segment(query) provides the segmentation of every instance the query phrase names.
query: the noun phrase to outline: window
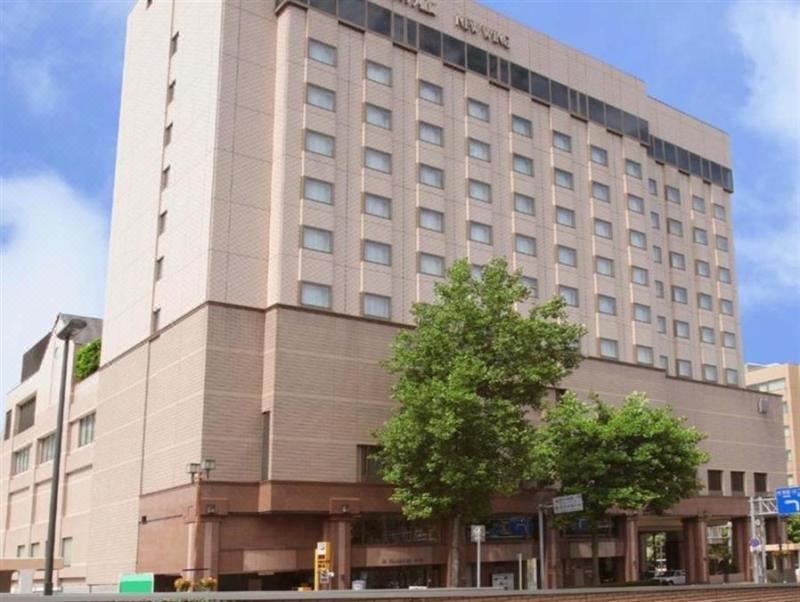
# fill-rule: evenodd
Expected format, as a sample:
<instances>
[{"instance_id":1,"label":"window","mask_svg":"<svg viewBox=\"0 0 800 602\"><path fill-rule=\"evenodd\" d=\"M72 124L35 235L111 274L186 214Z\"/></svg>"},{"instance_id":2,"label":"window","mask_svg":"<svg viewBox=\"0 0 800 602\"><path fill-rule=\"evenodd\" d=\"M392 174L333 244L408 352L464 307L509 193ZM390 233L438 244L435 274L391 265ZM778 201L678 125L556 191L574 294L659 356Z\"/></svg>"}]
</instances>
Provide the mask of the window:
<instances>
[{"instance_id":1,"label":"window","mask_svg":"<svg viewBox=\"0 0 800 602\"><path fill-rule=\"evenodd\" d=\"M754 478L754 494L763 494L768 492L767 481L767 473L755 472L753 476Z\"/></svg>"},{"instance_id":2,"label":"window","mask_svg":"<svg viewBox=\"0 0 800 602\"><path fill-rule=\"evenodd\" d=\"M164 138L163 142L164 146L168 146L171 142L173 128L173 124L169 123L165 128L164 133Z\"/></svg>"},{"instance_id":3,"label":"window","mask_svg":"<svg viewBox=\"0 0 800 602\"><path fill-rule=\"evenodd\" d=\"M14 433L18 434L34 426L36 405L36 398L34 397L18 405L16 409L16 425Z\"/></svg>"},{"instance_id":4,"label":"window","mask_svg":"<svg viewBox=\"0 0 800 602\"><path fill-rule=\"evenodd\" d=\"M364 445L358 445L357 447L359 466L359 482L369 482L378 483L382 482L381 473L381 465L378 459L373 456L381 450L378 446Z\"/></svg>"},{"instance_id":5,"label":"window","mask_svg":"<svg viewBox=\"0 0 800 602\"><path fill-rule=\"evenodd\" d=\"M733 316L733 301L725 299L720 299L720 310L722 314Z\"/></svg>"},{"instance_id":6,"label":"window","mask_svg":"<svg viewBox=\"0 0 800 602\"><path fill-rule=\"evenodd\" d=\"M526 137L532 137L533 132L532 127L532 122L529 120L522 117L516 115L512 115L512 130L513 132Z\"/></svg>"},{"instance_id":7,"label":"window","mask_svg":"<svg viewBox=\"0 0 800 602\"><path fill-rule=\"evenodd\" d=\"M722 470L707 470L708 484L708 489L709 493L722 494Z\"/></svg>"},{"instance_id":8,"label":"window","mask_svg":"<svg viewBox=\"0 0 800 602\"><path fill-rule=\"evenodd\" d=\"M694 210L701 213L705 213L706 209L705 202L704 198L693 194L692 201L692 205Z\"/></svg>"},{"instance_id":9,"label":"window","mask_svg":"<svg viewBox=\"0 0 800 602\"><path fill-rule=\"evenodd\" d=\"M683 237L683 231L682 222L675 219L669 218L667 221L667 229L668 233L676 236Z\"/></svg>"},{"instance_id":10,"label":"window","mask_svg":"<svg viewBox=\"0 0 800 602\"><path fill-rule=\"evenodd\" d=\"M699 244L706 245L708 244L708 240L707 231L703 229L695 227L693 230L693 238L694 242Z\"/></svg>"},{"instance_id":11,"label":"window","mask_svg":"<svg viewBox=\"0 0 800 602\"><path fill-rule=\"evenodd\" d=\"M724 267L718 267L718 278L720 282L725 283L731 283L731 274L729 269Z\"/></svg>"},{"instance_id":12,"label":"window","mask_svg":"<svg viewBox=\"0 0 800 602\"><path fill-rule=\"evenodd\" d=\"M492 245L492 230L491 226L477 222L470 221L468 231L469 240L480 243Z\"/></svg>"},{"instance_id":13,"label":"window","mask_svg":"<svg viewBox=\"0 0 800 602\"><path fill-rule=\"evenodd\" d=\"M529 158L515 153L513 156L513 170L518 173L530 176L534 176L534 169L533 160Z\"/></svg>"},{"instance_id":14,"label":"window","mask_svg":"<svg viewBox=\"0 0 800 602\"><path fill-rule=\"evenodd\" d=\"M679 338L690 339L690 328L689 323L684 321L678 320L674 320L674 335Z\"/></svg>"},{"instance_id":15,"label":"window","mask_svg":"<svg viewBox=\"0 0 800 602\"><path fill-rule=\"evenodd\" d=\"M526 276L522 276L521 280L522 284L526 286L529 292L530 297L534 298L538 298L538 279Z\"/></svg>"},{"instance_id":16,"label":"window","mask_svg":"<svg viewBox=\"0 0 800 602\"><path fill-rule=\"evenodd\" d=\"M650 219L651 227L654 229L659 230L660 228L660 217L658 213L656 212L651 212L650 215Z\"/></svg>"},{"instance_id":17,"label":"window","mask_svg":"<svg viewBox=\"0 0 800 602\"><path fill-rule=\"evenodd\" d=\"M716 248L721 251L728 252L729 248L728 238L720 235L716 235Z\"/></svg>"},{"instance_id":18,"label":"window","mask_svg":"<svg viewBox=\"0 0 800 602\"><path fill-rule=\"evenodd\" d=\"M5 415L4 430L4 440L8 440L10 438L11 432L12 410L7 410Z\"/></svg>"},{"instance_id":19,"label":"window","mask_svg":"<svg viewBox=\"0 0 800 602\"><path fill-rule=\"evenodd\" d=\"M636 345L635 349L636 353L636 359L637 363L649 365L653 365L653 351L652 347L639 345Z\"/></svg>"},{"instance_id":20,"label":"window","mask_svg":"<svg viewBox=\"0 0 800 602\"><path fill-rule=\"evenodd\" d=\"M63 566L67 567L71 566L72 562L72 549L73 537L63 537L61 544L61 554L63 562Z\"/></svg>"},{"instance_id":21,"label":"window","mask_svg":"<svg viewBox=\"0 0 800 602\"><path fill-rule=\"evenodd\" d=\"M664 370L666 371L668 369L669 363L669 359L667 355L660 355L659 358L659 367Z\"/></svg>"},{"instance_id":22,"label":"window","mask_svg":"<svg viewBox=\"0 0 800 602\"><path fill-rule=\"evenodd\" d=\"M25 554L27 546L25 544L21 544L16 546L16 556L17 558L21 558L25 556Z\"/></svg>"},{"instance_id":23,"label":"window","mask_svg":"<svg viewBox=\"0 0 800 602\"><path fill-rule=\"evenodd\" d=\"M444 172L440 169L424 164L419 164L419 183L438 188L444 188Z\"/></svg>"},{"instance_id":24,"label":"window","mask_svg":"<svg viewBox=\"0 0 800 602\"><path fill-rule=\"evenodd\" d=\"M726 384L731 385L738 386L739 382L738 370L734 369L726 369L725 373L726 379Z\"/></svg>"},{"instance_id":25,"label":"window","mask_svg":"<svg viewBox=\"0 0 800 602\"><path fill-rule=\"evenodd\" d=\"M484 142L469 137L468 142L468 155L473 158L485 161L491 161L491 154L490 145Z\"/></svg>"},{"instance_id":26,"label":"window","mask_svg":"<svg viewBox=\"0 0 800 602\"><path fill-rule=\"evenodd\" d=\"M559 288L559 295L564 299L567 306L578 307L579 305L579 301L578 290L575 288L561 285Z\"/></svg>"},{"instance_id":27,"label":"window","mask_svg":"<svg viewBox=\"0 0 800 602\"><path fill-rule=\"evenodd\" d=\"M703 343L714 344L715 342L715 336L714 329L710 327L700 326L700 338Z\"/></svg>"},{"instance_id":28,"label":"window","mask_svg":"<svg viewBox=\"0 0 800 602\"><path fill-rule=\"evenodd\" d=\"M335 137L310 130L306 130L305 139L305 150L311 152L333 158L335 150Z\"/></svg>"},{"instance_id":29,"label":"window","mask_svg":"<svg viewBox=\"0 0 800 602\"><path fill-rule=\"evenodd\" d=\"M653 245L652 250L652 255L654 263L659 264L663 263L662 262L662 250L660 246Z\"/></svg>"},{"instance_id":30,"label":"window","mask_svg":"<svg viewBox=\"0 0 800 602\"><path fill-rule=\"evenodd\" d=\"M33 558L37 558L41 556L40 551L40 543L38 542L33 542L30 546L30 557Z\"/></svg>"},{"instance_id":31,"label":"window","mask_svg":"<svg viewBox=\"0 0 800 602\"><path fill-rule=\"evenodd\" d=\"M365 150L364 159L366 168L385 173L392 173L392 159L391 154L368 147Z\"/></svg>"},{"instance_id":32,"label":"window","mask_svg":"<svg viewBox=\"0 0 800 602\"><path fill-rule=\"evenodd\" d=\"M310 83L307 84L306 97L307 104L330 111L335 111L335 101L336 95L334 91Z\"/></svg>"},{"instance_id":33,"label":"window","mask_svg":"<svg viewBox=\"0 0 800 602\"><path fill-rule=\"evenodd\" d=\"M81 418L79 421L78 447L82 447L94 441L95 437L95 413L91 413Z\"/></svg>"},{"instance_id":34,"label":"window","mask_svg":"<svg viewBox=\"0 0 800 602\"><path fill-rule=\"evenodd\" d=\"M391 219L391 200L385 197L369 193L366 193L364 199L364 212L365 214L386 219Z\"/></svg>"},{"instance_id":35,"label":"window","mask_svg":"<svg viewBox=\"0 0 800 602\"><path fill-rule=\"evenodd\" d=\"M595 218L594 223L594 231L595 235L605 238L609 239L613 239L612 223L601 219Z\"/></svg>"},{"instance_id":36,"label":"window","mask_svg":"<svg viewBox=\"0 0 800 602\"><path fill-rule=\"evenodd\" d=\"M526 255L535 256L537 251L536 246L536 238L531 237L520 234L515 234L515 248L516 252Z\"/></svg>"},{"instance_id":37,"label":"window","mask_svg":"<svg viewBox=\"0 0 800 602\"><path fill-rule=\"evenodd\" d=\"M568 135L554 130L552 143L555 148L562 150L566 152L571 152L571 137Z\"/></svg>"},{"instance_id":38,"label":"window","mask_svg":"<svg viewBox=\"0 0 800 602\"><path fill-rule=\"evenodd\" d=\"M664 298L665 294L664 289L664 283L661 281L657 280L655 281L656 297L659 298Z\"/></svg>"},{"instance_id":39,"label":"window","mask_svg":"<svg viewBox=\"0 0 800 602\"><path fill-rule=\"evenodd\" d=\"M419 273L442 277L444 274L444 258L442 257L426 253L419 253Z\"/></svg>"},{"instance_id":40,"label":"window","mask_svg":"<svg viewBox=\"0 0 800 602\"><path fill-rule=\"evenodd\" d=\"M616 315L617 311L616 304L616 299L613 297L605 295L597 295L597 302L598 312L603 314L612 315Z\"/></svg>"},{"instance_id":41,"label":"window","mask_svg":"<svg viewBox=\"0 0 800 602\"><path fill-rule=\"evenodd\" d=\"M577 253L575 249L561 245L557 245L557 255L558 263L569 266L576 267L577 265Z\"/></svg>"},{"instance_id":42,"label":"window","mask_svg":"<svg viewBox=\"0 0 800 602\"><path fill-rule=\"evenodd\" d=\"M604 338L599 338L599 353L601 357L613 359L618 359L618 347L617 342L618 341Z\"/></svg>"},{"instance_id":43,"label":"window","mask_svg":"<svg viewBox=\"0 0 800 602\"><path fill-rule=\"evenodd\" d=\"M672 292L672 301L684 304L688 303L688 296L687 289L684 287L673 285L671 290Z\"/></svg>"},{"instance_id":44,"label":"window","mask_svg":"<svg viewBox=\"0 0 800 602\"><path fill-rule=\"evenodd\" d=\"M629 210L637 213L644 214L645 209L644 206L644 200L636 195L628 194L627 198L628 200L628 208Z\"/></svg>"},{"instance_id":45,"label":"window","mask_svg":"<svg viewBox=\"0 0 800 602\"><path fill-rule=\"evenodd\" d=\"M327 230L307 226L303 226L302 231L302 245L304 249L328 253L332 253L332 232Z\"/></svg>"},{"instance_id":46,"label":"window","mask_svg":"<svg viewBox=\"0 0 800 602\"><path fill-rule=\"evenodd\" d=\"M391 265L391 245L369 240L365 240L363 244L363 260L370 263L374 263L389 266Z\"/></svg>"},{"instance_id":47,"label":"window","mask_svg":"<svg viewBox=\"0 0 800 602\"><path fill-rule=\"evenodd\" d=\"M488 105L475 99L469 98L467 104L467 111L469 116L488 122L490 119L490 111Z\"/></svg>"},{"instance_id":48,"label":"window","mask_svg":"<svg viewBox=\"0 0 800 602\"><path fill-rule=\"evenodd\" d=\"M443 90L441 86L423 80L419 80L419 98L436 104L443 105Z\"/></svg>"},{"instance_id":49,"label":"window","mask_svg":"<svg viewBox=\"0 0 800 602\"><path fill-rule=\"evenodd\" d=\"M705 277L710 277L710 265L708 262L701 260L695 260L695 271L697 275Z\"/></svg>"},{"instance_id":50,"label":"window","mask_svg":"<svg viewBox=\"0 0 800 602\"><path fill-rule=\"evenodd\" d=\"M303 193L304 199L326 204L333 204L333 184L328 182L309 177L305 177L303 186L304 188Z\"/></svg>"},{"instance_id":51,"label":"window","mask_svg":"<svg viewBox=\"0 0 800 602\"><path fill-rule=\"evenodd\" d=\"M599 182L592 181L591 188L591 196L595 199L606 202L610 202L610 190L608 186Z\"/></svg>"},{"instance_id":52,"label":"window","mask_svg":"<svg viewBox=\"0 0 800 602\"><path fill-rule=\"evenodd\" d=\"M366 78L372 81L383 85L390 86L392 85L392 72L391 68L369 60L366 60Z\"/></svg>"},{"instance_id":53,"label":"window","mask_svg":"<svg viewBox=\"0 0 800 602\"><path fill-rule=\"evenodd\" d=\"M471 276L474 280L478 281L482 280L483 274L483 266L475 264L470 264L470 270Z\"/></svg>"},{"instance_id":54,"label":"window","mask_svg":"<svg viewBox=\"0 0 800 602\"><path fill-rule=\"evenodd\" d=\"M703 379L708 382L718 382L718 374L717 367L713 365L707 364L703 364Z\"/></svg>"},{"instance_id":55,"label":"window","mask_svg":"<svg viewBox=\"0 0 800 602\"><path fill-rule=\"evenodd\" d=\"M573 175L569 172L556 168L555 167L554 174L555 180L555 184L560 187L569 189L573 189Z\"/></svg>"},{"instance_id":56,"label":"window","mask_svg":"<svg viewBox=\"0 0 800 602\"><path fill-rule=\"evenodd\" d=\"M558 224L570 227L575 228L576 222L575 213L573 210L558 206L560 207L556 207L556 221Z\"/></svg>"},{"instance_id":57,"label":"window","mask_svg":"<svg viewBox=\"0 0 800 602\"><path fill-rule=\"evenodd\" d=\"M165 190L169 185L170 173L170 166L166 166L162 171L161 178L161 190Z\"/></svg>"},{"instance_id":58,"label":"window","mask_svg":"<svg viewBox=\"0 0 800 602\"><path fill-rule=\"evenodd\" d=\"M639 179L643 178L642 177L642 168L640 163L626 158L625 165L625 171L626 175Z\"/></svg>"},{"instance_id":59,"label":"window","mask_svg":"<svg viewBox=\"0 0 800 602\"><path fill-rule=\"evenodd\" d=\"M444 215L440 212L424 208L419 208L419 226L421 228L438 232L443 232L444 226Z\"/></svg>"},{"instance_id":60,"label":"window","mask_svg":"<svg viewBox=\"0 0 800 602\"><path fill-rule=\"evenodd\" d=\"M672 186L667 185L665 188L665 193L666 199L670 202L678 204L681 202L679 189Z\"/></svg>"},{"instance_id":61,"label":"window","mask_svg":"<svg viewBox=\"0 0 800 602\"><path fill-rule=\"evenodd\" d=\"M657 316L657 332L660 334L666 334L667 329L666 326L666 317L664 316Z\"/></svg>"},{"instance_id":62,"label":"window","mask_svg":"<svg viewBox=\"0 0 800 602\"><path fill-rule=\"evenodd\" d=\"M670 252L669 255L670 263L670 267L680 270L685 271L686 265L685 261L685 257L683 254L675 252Z\"/></svg>"},{"instance_id":63,"label":"window","mask_svg":"<svg viewBox=\"0 0 800 602\"><path fill-rule=\"evenodd\" d=\"M29 468L30 452L30 444L28 446L14 452L12 458L12 475L15 475L24 472Z\"/></svg>"},{"instance_id":64,"label":"window","mask_svg":"<svg viewBox=\"0 0 800 602\"><path fill-rule=\"evenodd\" d=\"M337 52L335 47L313 39L309 39L308 50L308 57L313 60L318 62L332 66L336 66L337 58Z\"/></svg>"},{"instance_id":65,"label":"window","mask_svg":"<svg viewBox=\"0 0 800 602\"><path fill-rule=\"evenodd\" d=\"M641 267L635 266L631 266L631 281L636 284L647 286L649 283L649 274L647 269Z\"/></svg>"},{"instance_id":66,"label":"window","mask_svg":"<svg viewBox=\"0 0 800 602\"><path fill-rule=\"evenodd\" d=\"M595 269L596 273L607 276L612 277L614 276L614 263L613 259L597 256L595 258Z\"/></svg>"},{"instance_id":67,"label":"window","mask_svg":"<svg viewBox=\"0 0 800 602\"><path fill-rule=\"evenodd\" d=\"M724 206L715 203L713 206L714 214L714 218L724 221L726 220L726 211Z\"/></svg>"},{"instance_id":68,"label":"window","mask_svg":"<svg viewBox=\"0 0 800 602\"><path fill-rule=\"evenodd\" d=\"M736 348L736 335L731 332L722 332L722 343L723 347L730 348Z\"/></svg>"},{"instance_id":69,"label":"window","mask_svg":"<svg viewBox=\"0 0 800 602\"><path fill-rule=\"evenodd\" d=\"M443 145L443 128L435 125L420 121L418 131L419 139L422 141L441 146Z\"/></svg>"},{"instance_id":70,"label":"window","mask_svg":"<svg viewBox=\"0 0 800 602\"><path fill-rule=\"evenodd\" d=\"M648 188L649 194L653 195L657 195L658 193L658 184L656 180L652 178L648 179Z\"/></svg>"},{"instance_id":71,"label":"window","mask_svg":"<svg viewBox=\"0 0 800 602\"><path fill-rule=\"evenodd\" d=\"M38 463L42 463L50 461L55 457L55 434L52 433L38 440Z\"/></svg>"},{"instance_id":72,"label":"window","mask_svg":"<svg viewBox=\"0 0 800 602\"><path fill-rule=\"evenodd\" d=\"M590 157L592 162L602 165L608 165L608 160L607 151L603 148L592 145L590 147Z\"/></svg>"},{"instance_id":73,"label":"window","mask_svg":"<svg viewBox=\"0 0 800 602\"><path fill-rule=\"evenodd\" d=\"M711 295L703 293L698 293L698 306L700 309L709 310L709 311L713 310L713 304Z\"/></svg>"},{"instance_id":74,"label":"window","mask_svg":"<svg viewBox=\"0 0 800 602\"><path fill-rule=\"evenodd\" d=\"M535 216L535 202L534 198L520 193L514 193L514 207L517 212Z\"/></svg>"},{"instance_id":75,"label":"window","mask_svg":"<svg viewBox=\"0 0 800 602\"><path fill-rule=\"evenodd\" d=\"M389 110L366 102L365 109L365 119L367 123L385 129L392 129L392 112Z\"/></svg>"},{"instance_id":76,"label":"window","mask_svg":"<svg viewBox=\"0 0 800 602\"><path fill-rule=\"evenodd\" d=\"M372 318L382 318L388 320L391 316L391 299L382 295L375 295L371 293L364 293L361 297L361 313Z\"/></svg>"},{"instance_id":77,"label":"window","mask_svg":"<svg viewBox=\"0 0 800 602\"><path fill-rule=\"evenodd\" d=\"M629 241L630 245L638 248L645 249L647 248L646 237L644 233L630 229L629 232Z\"/></svg>"},{"instance_id":78,"label":"window","mask_svg":"<svg viewBox=\"0 0 800 602\"><path fill-rule=\"evenodd\" d=\"M634 320L640 322L647 323L651 323L651 310L650 306L638 303L633 303L634 315Z\"/></svg>"},{"instance_id":79,"label":"window","mask_svg":"<svg viewBox=\"0 0 800 602\"><path fill-rule=\"evenodd\" d=\"M331 286L308 282L301 282L301 297L300 301L302 305L321 308L330 309L332 295Z\"/></svg>"},{"instance_id":80,"label":"window","mask_svg":"<svg viewBox=\"0 0 800 602\"><path fill-rule=\"evenodd\" d=\"M743 495L745 491L744 490L744 483L745 477L744 472L740 471L731 471L730 475L731 485L731 495Z\"/></svg>"},{"instance_id":81,"label":"window","mask_svg":"<svg viewBox=\"0 0 800 602\"><path fill-rule=\"evenodd\" d=\"M687 360L681 359L676 359L676 368L677 376L685 378L691 378L692 375L691 362Z\"/></svg>"}]
</instances>

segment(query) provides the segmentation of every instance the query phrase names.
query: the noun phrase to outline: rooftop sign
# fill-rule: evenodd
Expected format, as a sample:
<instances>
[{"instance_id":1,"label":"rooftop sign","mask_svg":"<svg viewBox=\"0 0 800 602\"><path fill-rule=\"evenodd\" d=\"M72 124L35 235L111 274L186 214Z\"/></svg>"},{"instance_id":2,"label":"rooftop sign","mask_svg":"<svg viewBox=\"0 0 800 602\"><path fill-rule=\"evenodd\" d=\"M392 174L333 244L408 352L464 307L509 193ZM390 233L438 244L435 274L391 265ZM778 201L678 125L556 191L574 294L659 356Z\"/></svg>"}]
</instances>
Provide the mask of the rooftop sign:
<instances>
[{"instance_id":1,"label":"rooftop sign","mask_svg":"<svg viewBox=\"0 0 800 602\"><path fill-rule=\"evenodd\" d=\"M430 15L435 16L437 5L433 0L395 0L400 3L416 9L423 13Z\"/></svg>"},{"instance_id":2,"label":"rooftop sign","mask_svg":"<svg viewBox=\"0 0 800 602\"><path fill-rule=\"evenodd\" d=\"M507 49L510 47L510 38L508 34L501 33L469 17L461 15L457 15L455 19L455 25L465 31L475 34L481 35L484 39Z\"/></svg>"}]
</instances>

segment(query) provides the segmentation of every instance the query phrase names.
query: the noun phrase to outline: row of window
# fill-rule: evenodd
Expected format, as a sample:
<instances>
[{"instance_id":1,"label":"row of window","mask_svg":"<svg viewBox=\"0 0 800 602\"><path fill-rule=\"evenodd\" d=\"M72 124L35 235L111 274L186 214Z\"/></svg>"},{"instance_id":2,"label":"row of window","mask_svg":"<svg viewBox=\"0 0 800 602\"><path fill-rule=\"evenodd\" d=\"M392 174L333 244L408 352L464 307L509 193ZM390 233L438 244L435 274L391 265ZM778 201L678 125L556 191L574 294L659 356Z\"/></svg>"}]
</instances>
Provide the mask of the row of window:
<instances>
[{"instance_id":1,"label":"row of window","mask_svg":"<svg viewBox=\"0 0 800 602\"><path fill-rule=\"evenodd\" d=\"M648 154L658 162L671 164L679 169L720 185L729 191L733 191L733 178L730 170L681 148L650 135L647 121L578 91L467 43L365 0L292 0L300 4L312 6L338 18L349 25L386 37L402 47L439 57L447 65L482 75L502 87L520 90L533 99L548 106L560 107L579 119L600 124L616 134L633 137L648 146ZM334 66L337 60L335 47L313 40L309 45L309 58ZM391 69L381 74L374 80L391 86ZM275 3L279 9L283 2L279 0Z\"/></svg>"},{"instance_id":2,"label":"row of window","mask_svg":"<svg viewBox=\"0 0 800 602\"><path fill-rule=\"evenodd\" d=\"M94 442L95 432L95 414L91 413L81 418L78 422L78 438L77 445L79 448ZM37 456L36 463L41 464L53 460L55 456L55 433L51 433L37 440ZM32 445L27 446L14 452L12 456L11 474L16 475L28 470L30 466Z\"/></svg>"},{"instance_id":3,"label":"row of window","mask_svg":"<svg viewBox=\"0 0 800 602\"><path fill-rule=\"evenodd\" d=\"M725 493L732 495L745 495L745 473L742 471L731 471L729 483L730 488L728 492L724 492L723 479L723 470L708 469L707 474L707 489L709 494L721 495ZM752 494L756 495L768 493L768 477L767 473L753 472L753 487Z\"/></svg>"},{"instance_id":4,"label":"row of window","mask_svg":"<svg viewBox=\"0 0 800 602\"><path fill-rule=\"evenodd\" d=\"M72 565L72 561L73 537L64 537L61 541L61 557L63 561L63 566L68 567ZM40 542L33 542L30 544L28 557L33 558L40 558L43 556ZM28 547L24 544L19 544L16 548L16 558L25 558Z\"/></svg>"}]
</instances>

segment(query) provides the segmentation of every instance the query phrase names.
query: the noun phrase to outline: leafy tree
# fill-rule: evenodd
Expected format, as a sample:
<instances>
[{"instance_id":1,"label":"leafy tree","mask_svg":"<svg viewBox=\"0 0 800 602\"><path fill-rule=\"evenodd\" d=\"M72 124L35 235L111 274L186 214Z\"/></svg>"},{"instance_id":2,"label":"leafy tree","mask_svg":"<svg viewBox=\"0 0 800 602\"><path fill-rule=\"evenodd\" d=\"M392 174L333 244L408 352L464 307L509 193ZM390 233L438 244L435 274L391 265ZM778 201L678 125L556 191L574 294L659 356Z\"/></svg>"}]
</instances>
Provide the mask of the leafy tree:
<instances>
[{"instance_id":1,"label":"leafy tree","mask_svg":"<svg viewBox=\"0 0 800 602\"><path fill-rule=\"evenodd\" d=\"M800 514L794 514L789 517L786 521L786 528L788 540L793 543L800 543Z\"/></svg>"},{"instance_id":2,"label":"leafy tree","mask_svg":"<svg viewBox=\"0 0 800 602\"><path fill-rule=\"evenodd\" d=\"M584 504L584 515L588 520L592 537L593 578L595 584L599 584L598 524L611 508L661 513L682 499L693 495L701 489L696 475L698 467L708 461L708 455L697 446L705 436L693 428L683 426L684 419L673 416L670 408L651 407L644 393L634 393L626 397L621 407L613 407L596 398L589 403L582 402L571 392L564 395L556 406L546 409L543 426L536 432L535 475L542 484L557 484L561 494L582 494Z\"/></svg>"},{"instance_id":3,"label":"leafy tree","mask_svg":"<svg viewBox=\"0 0 800 602\"><path fill-rule=\"evenodd\" d=\"M449 584L458 586L460 569L458 546L465 522L489 515L491 494L513 494L531 470L534 430L525 412L539 407L548 387L556 384L580 363L579 342L585 327L568 322L562 298L546 302L522 315L516 307L530 296L518 273L509 273L505 259L496 258L484 268L480 279L473 278L467 260L458 260L449 271L447 280L436 287L434 303L415 303L412 312L417 328L400 332L394 340L387 368L397 377L392 393L400 408L378 433L381 449L376 455L384 480L395 486L392 496L409 519L448 519L450 535Z\"/></svg>"},{"instance_id":4,"label":"leafy tree","mask_svg":"<svg viewBox=\"0 0 800 602\"><path fill-rule=\"evenodd\" d=\"M94 373L98 369L100 361L101 345L101 339L97 338L80 347L75 354L74 371L74 377L76 381L82 380Z\"/></svg>"}]
</instances>

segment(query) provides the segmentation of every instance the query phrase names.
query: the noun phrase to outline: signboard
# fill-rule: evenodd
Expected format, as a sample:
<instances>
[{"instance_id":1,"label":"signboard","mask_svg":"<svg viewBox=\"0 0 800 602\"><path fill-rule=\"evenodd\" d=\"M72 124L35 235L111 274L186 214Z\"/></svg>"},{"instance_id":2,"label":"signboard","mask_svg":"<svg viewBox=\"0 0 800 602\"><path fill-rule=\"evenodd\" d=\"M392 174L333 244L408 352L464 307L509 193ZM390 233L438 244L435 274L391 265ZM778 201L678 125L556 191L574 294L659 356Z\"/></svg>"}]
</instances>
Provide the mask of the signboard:
<instances>
[{"instance_id":1,"label":"signboard","mask_svg":"<svg viewBox=\"0 0 800 602\"><path fill-rule=\"evenodd\" d=\"M319 559L329 560L329 557L330 546L329 542L323 542L317 542L316 549L316 557Z\"/></svg>"},{"instance_id":2,"label":"signboard","mask_svg":"<svg viewBox=\"0 0 800 602\"><path fill-rule=\"evenodd\" d=\"M154 593L154 573L134 573L121 576L119 584L119 593Z\"/></svg>"},{"instance_id":3,"label":"signboard","mask_svg":"<svg viewBox=\"0 0 800 602\"><path fill-rule=\"evenodd\" d=\"M484 525L471 525L470 530L470 536L472 542L484 542L486 534L485 527Z\"/></svg>"},{"instance_id":4,"label":"signboard","mask_svg":"<svg viewBox=\"0 0 800 602\"><path fill-rule=\"evenodd\" d=\"M533 518L528 516L510 516L489 520L486 525L486 539L489 540L531 538L533 534L534 528Z\"/></svg>"},{"instance_id":5,"label":"signboard","mask_svg":"<svg viewBox=\"0 0 800 602\"><path fill-rule=\"evenodd\" d=\"M514 590L514 573L493 573L491 577L492 577L492 588L505 590L510 591Z\"/></svg>"},{"instance_id":6,"label":"signboard","mask_svg":"<svg viewBox=\"0 0 800 602\"><path fill-rule=\"evenodd\" d=\"M781 488L776 490L775 497L778 514L783 515L797 514L800 513L800 486Z\"/></svg>"},{"instance_id":7,"label":"signboard","mask_svg":"<svg viewBox=\"0 0 800 602\"><path fill-rule=\"evenodd\" d=\"M582 495L580 494L576 494L572 495L568 495L555 497L553 499L553 510L554 514L562 514L574 512L579 512L584 510Z\"/></svg>"},{"instance_id":8,"label":"signboard","mask_svg":"<svg viewBox=\"0 0 800 602\"><path fill-rule=\"evenodd\" d=\"M754 537L749 540L749 544L751 548L756 548L760 547L761 543L759 539L755 537Z\"/></svg>"}]
</instances>

